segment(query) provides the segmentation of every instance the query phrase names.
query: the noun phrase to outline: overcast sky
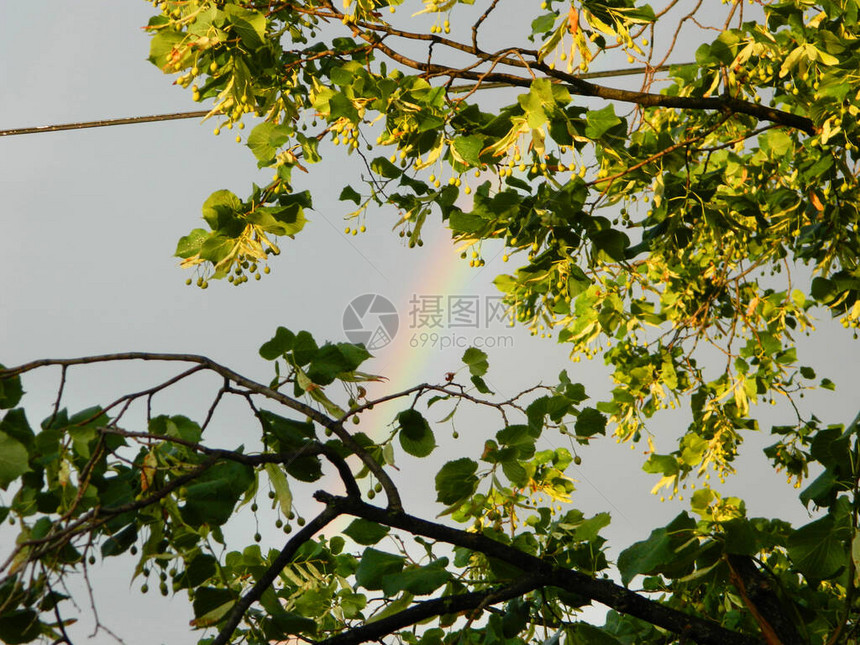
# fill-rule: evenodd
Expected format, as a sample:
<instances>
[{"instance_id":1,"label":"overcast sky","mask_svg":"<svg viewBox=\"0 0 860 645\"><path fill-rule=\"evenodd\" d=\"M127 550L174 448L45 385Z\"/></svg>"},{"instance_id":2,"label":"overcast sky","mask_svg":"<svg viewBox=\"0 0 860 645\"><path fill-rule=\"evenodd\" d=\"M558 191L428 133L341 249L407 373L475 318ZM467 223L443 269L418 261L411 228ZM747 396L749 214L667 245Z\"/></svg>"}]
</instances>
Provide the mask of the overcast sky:
<instances>
[{"instance_id":1,"label":"overcast sky","mask_svg":"<svg viewBox=\"0 0 860 645\"><path fill-rule=\"evenodd\" d=\"M286 240L269 276L238 288L215 282L205 291L184 286L185 275L172 255L178 237L201 224L200 205L211 192L224 187L245 196L253 181L267 181L272 172L257 171L252 154L230 136L213 137L211 123L189 120L0 138L0 253L4 277L0 301L0 361L9 366L35 359L133 350L202 353L262 381L271 378L270 366L256 352L278 325L312 331L318 340L344 341L343 312L353 298L369 292L386 296L399 311L399 333L366 368L392 379L385 388L403 388L421 381L437 382L459 366L464 347L441 348L420 335L432 330L413 325L410 300L477 298L483 308L496 293L490 281L504 267L491 249L484 270L470 270L436 221L430 226L423 249L407 249L391 229L396 217L389 211L373 211L367 218L368 233L354 237L343 234L346 206L336 200L340 178L359 175L355 158L329 159L296 186L313 190L315 203L308 226L295 241ZM147 62L148 38L141 30L153 10L146 2L52 1L4 4L0 26L1 129L164 113L199 109L187 93ZM619 449L610 439L584 452L573 505L588 512L611 510L614 521L607 534L623 547L683 510L683 503L661 504L648 493L655 480L640 472L642 452ZM507 396L540 380L552 384L563 367L597 395L612 387L600 366L568 363L566 347L483 321L477 329L443 326L437 342L505 344L508 350L490 349L490 384ZM166 603L128 587L128 567L112 566L93 570L103 622L131 643L193 643L185 597ZM858 358L857 346L841 328L822 322L827 337L801 349L801 359L841 385L837 393L815 398L825 421L848 422L855 415L856 384L848 377ZM65 404L82 408L144 384L165 371L148 366L144 369L73 370ZM778 476L759 468L728 483L722 491L746 496L753 514L784 514L801 523L805 512ZM498 419L468 415L457 442L439 430L439 462L474 451L499 428ZM25 380L31 424L45 416L55 395L56 372ZM198 417L212 390L201 389L162 399L164 410ZM661 432L661 449L669 451L684 413L657 417L652 429ZM432 497L432 472L429 468L409 495L415 509L436 512L421 501ZM211 441L230 446L240 443L230 408ZM81 635L92 628L87 601L81 600ZM756 451L740 463L764 465ZM777 409L769 419L784 422L788 411ZM279 535L263 533L268 543L279 547ZM110 642L102 634L92 642Z\"/></svg>"}]
</instances>

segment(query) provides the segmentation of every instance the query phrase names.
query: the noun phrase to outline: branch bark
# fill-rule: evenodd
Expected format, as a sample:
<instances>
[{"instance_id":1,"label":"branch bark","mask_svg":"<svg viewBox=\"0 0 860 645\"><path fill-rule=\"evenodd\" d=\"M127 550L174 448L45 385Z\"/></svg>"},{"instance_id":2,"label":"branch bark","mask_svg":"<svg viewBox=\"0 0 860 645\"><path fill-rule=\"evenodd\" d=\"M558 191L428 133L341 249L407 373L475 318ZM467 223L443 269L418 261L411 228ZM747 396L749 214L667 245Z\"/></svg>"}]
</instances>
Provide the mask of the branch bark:
<instances>
[{"instance_id":1,"label":"branch bark","mask_svg":"<svg viewBox=\"0 0 860 645\"><path fill-rule=\"evenodd\" d=\"M739 555L727 555L726 559L729 566L731 579L746 605L759 625L768 645L802 645L805 641L798 632L789 612L780 600L774 587L774 582L760 571L750 557Z\"/></svg>"},{"instance_id":2,"label":"branch bark","mask_svg":"<svg viewBox=\"0 0 860 645\"><path fill-rule=\"evenodd\" d=\"M308 417L334 433L352 453L356 455L381 484L386 494L389 508L396 510L402 509L402 504L398 490L386 471L368 452L361 447L344 427L341 421L331 418L312 407L258 382L251 380L203 355L141 352L127 352L67 359L42 359L0 371L0 380L13 377L45 366L67 366L131 360L175 362L185 362L197 364L255 393L277 402Z\"/></svg>"},{"instance_id":3,"label":"branch bark","mask_svg":"<svg viewBox=\"0 0 860 645\"><path fill-rule=\"evenodd\" d=\"M234 631L252 604L259 600L262 595L270 586L281 572L290 562L300 547L328 524L343 512L334 507L329 505L318 515L310 521L292 538L288 541L274 561L253 586L231 609L224 625L213 640L211 645L224 645L228 643Z\"/></svg>"},{"instance_id":4,"label":"branch bark","mask_svg":"<svg viewBox=\"0 0 860 645\"><path fill-rule=\"evenodd\" d=\"M428 41L446 46L457 51L475 56L480 64L491 61L514 67L526 69L533 75L535 71L539 71L556 82L563 83L572 94L634 104L644 107L665 107L686 110L712 110L730 114L746 114L760 120L774 123L802 131L810 135L816 134L816 127L811 119L766 106L728 96L710 97L682 97L613 88L589 82L577 76L553 68L539 60L535 51L517 49L518 56L508 56L483 52L473 38L473 44L462 43L440 36L395 29L383 23L357 21L352 25L357 35L393 60L413 69L434 75L444 75L452 78L501 83L513 86L530 87L532 78L499 72L488 73L471 71L471 65L464 69L415 60L398 52L390 46L382 42L377 32L390 36ZM337 10L331 2L326 2L332 18L343 19L343 14ZM525 56L533 59L526 63Z\"/></svg>"},{"instance_id":5,"label":"branch bark","mask_svg":"<svg viewBox=\"0 0 860 645\"><path fill-rule=\"evenodd\" d=\"M318 641L316 645L356 645L360 643L377 640L398 630L436 616L470 611L516 598L543 585L540 578L528 577L514 584L480 592L473 592L447 596L418 603L407 609L374 622L365 624L322 641Z\"/></svg>"},{"instance_id":6,"label":"branch bark","mask_svg":"<svg viewBox=\"0 0 860 645\"><path fill-rule=\"evenodd\" d=\"M370 505L358 499L335 496L320 490L314 497L341 514L356 516L417 535L469 549L506 562L542 580L541 586L559 587L612 608L621 613L636 617L692 641L708 645L750 645L762 643L759 638L729 630L712 621L684 613L658 603L606 579L596 579L577 571L561 568L534 556L476 533L471 533L418 518L402 511L395 512Z\"/></svg>"}]
</instances>

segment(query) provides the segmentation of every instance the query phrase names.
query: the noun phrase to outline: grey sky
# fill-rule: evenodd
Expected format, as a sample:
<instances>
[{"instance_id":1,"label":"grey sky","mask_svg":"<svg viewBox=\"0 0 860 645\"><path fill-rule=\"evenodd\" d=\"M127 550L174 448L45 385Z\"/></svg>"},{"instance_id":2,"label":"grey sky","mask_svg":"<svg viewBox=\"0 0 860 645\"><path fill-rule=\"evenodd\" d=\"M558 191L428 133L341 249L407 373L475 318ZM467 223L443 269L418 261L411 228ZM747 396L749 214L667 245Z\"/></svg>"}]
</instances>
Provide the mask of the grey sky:
<instances>
[{"instance_id":1,"label":"grey sky","mask_svg":"<svg viewBox=\"0 0 860 645\"><path fill-rule=\"evenodd\" d=\"M200 224L200 205L212 191L226 187L241 195L272 173L257 171L250 151L232 141L235 131L214 138L211 125L194 120L0 138L0 254L5 278L0 296L0 361L10 366L38 358L137 350L202 353L262 381L271 378L270 367L256 353L278 325L309 330L320 340L344 341L340 318L349 300L364 293L381 293L394 301L401 315L399 336L366 369L392 377L392 389L441 378L459 367L463 348L410 347L410 339L425 330L409 328L409 300L413 294L487 297L496 293L489 280L504 266L496 259L481 271L470 271L452 248L448 234L434 222L422 249L407 250L392 230L393 212L370 212L367 235L344 236L346 206L336 200L340 178L361 172L356 159L329 160L297 185L313 190L316 210L308 214L311 222L295 241L286 240L269 276L238 288L214 281L207 291L187 287L172 253L178 238ZM4 4L0 24L0 129L198 109L187 92L171 85L171 80L147 62L148 38L140 29L152 12L146 2L52 1ZM642 455L608 441L582 452L584 464L571 474L581 481L573 504L589 513L612 510L613 522L608 534L619 547L631 543L685 508L682 503L661 504L648 493L655 480L639 471ZM198 639L186 627L190 614L185 597L164 601L151 592L144 600L128 583L129 563L94 568L93 575L103 622L130 643L193 643ZM490 384L507 395L541 380L551 384L563 367L597 394L610 388L601 367L567 362L567 348L529 337L525 331L491 329L456 331L466 338L512 336L513 350L490 350ZM858 358L858 347L842 329L822 321L823 333L799 355L842 386L836 393L817 396L820 417L833 422L851 421L856 411L857 389L850 373ZM786 515L801 523L805 514L791 491L768 470L757 469L720 489L747 497L752 514ZM137 369L105 370L72 371L66 405L84 407L148 382ZM455 443L447 430L439 430L438 466L446 456L473 453L500 427L496 418L468 415L457 425L462 439ZM46 415L55 394L56 372L25 380L31 424ZM671 450L680 419L668 414L655 418L661 448ZM192 393L165 399L173 412L196 416L209 399L194 402ZM218 429L214 442L236 445L231 409ZM430 470L408 499L421 508L433 486ZM81 598L80 635L92 629L87 600ZM765 464L759 454L749 454L740 464ZM272 531L265 539L277 546L279 537ZM145 376L166 372L147 366ZM0 531L0 548L9 535ZM94 642L110 642L101 634Z\"/></svg>"}]
</instances>

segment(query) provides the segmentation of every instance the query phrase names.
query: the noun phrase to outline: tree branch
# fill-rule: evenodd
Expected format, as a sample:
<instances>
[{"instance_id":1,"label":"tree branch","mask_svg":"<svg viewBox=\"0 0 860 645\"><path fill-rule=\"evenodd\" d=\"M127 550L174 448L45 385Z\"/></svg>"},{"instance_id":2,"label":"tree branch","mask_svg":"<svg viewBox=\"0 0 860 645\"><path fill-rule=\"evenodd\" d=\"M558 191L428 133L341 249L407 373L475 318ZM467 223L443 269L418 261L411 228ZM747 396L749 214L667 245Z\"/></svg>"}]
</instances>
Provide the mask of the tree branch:
<instances>
[{"instance_id":1,"label":"tree branch","mask_svg":"<svg viewBox=\"0 0 860 645\"><path fill-rule=\"evenodd\" d=\"M370 505L358 499L335 496L319 490L314 497L340 513L363 518L411 533L475 551L505 561L532 575L542 577L542 586L556 586L603 604L619 612L636 617L688 639L707 645L753 645L761 642L758 638L726 629L714 622L676 610L644 597L607 579L596 579L577 571L561 568L539 558L481 535L449 527L400 512L395 512Z\"/></svg>"},{"instance_id":2,"label":"tree branch","mask_svg":"<svg viewBox=\"0 0 860 645\"><path fill-rule=\"evenodd\" d=\"M539 577L527 577L511 585L498 587L485 591L457 594L417 603L409 608L373 622L365 624L327 639L317 642L317 645L356 645L364 642L377 640L398 630L439 615L458 613L478 609L490 605L516 598L544 585Z\"/></svg>"},{"instance_id":3,"label":"tree branch","mask_svg":"<svg viewBox=\"0 0 860 645\"><path fill-rule=\"evenodd\" d=\"M176 489L188 482L194 480L215 464L217 460L217 456L211 456L189 472L174 479L150 496L145 498L114 507L103 508L98 506L88 511L64 528L40 538L31 539L20 542L0 567L0 571L4 571L20 552L27 547L34 547L28 558L29 562L39 558L45 552L56 548L56 544L63 544L76 534L91 531L111 518L124 513L146 507L160 500ZM0 579L0 585L4 584L13 574L8 574Z\"/></svg>"},{"instance_id":4,"label":"tree branch","mask_svg":"<svg viewBox=\"0 0 860 645\"><path fill-rule=\"evenodd\" d=\"M234 631L252 604L257 601L270 586L283 569L288 565L300 547L333 520L343 512L331 505L327 505L323 511L309 522L293 537L288 541L274 561L245 595L239 599L230 611L224 625L210 645L224 645L228 643Z\"/></svg>"},{"instance_id":5,"label":"tree branch","mask_svg":"<svg viewBox=\"0 0 860 645\"><path fill-rule=\"evenodd\" d=\"M768 645L801 645L804 641L779 598L774 587L774 583L758 569L751 558L747 556L728 554L726 558L729 567L731 580L739 592L745 604L759 625Z\"/></svg>"},{"instance_id":6,"label":"tree branch","mask_svg":"<svg viewBox=\"0 0 860 645\"><path fill-rule=\"evenodd\" d=\"M811 119L766 106L728 96L712 97L683 97L611 88L589 82L575 75L552 68L536 58L536 52L517 50L536 59L530 62L510 57L498 58L499 63L527 69L531 72L538 70L547 76L565 84L572 94L635 104L644 107L664 107L688 110L715 110L730 114L744 114L799 130L811 135L815 134L816 128ZM482 51L474 45L465 44L435 35L421 34L396 29L384 24L357 21L353 26L355 32L390 58L408 67L435 75L443 75L476 81L501 82L516 86L530 86L531 79L505 73L487 73L475 72L442 65L421 62L401 54L379 40L378 31L390 35L413 39L428 40L477 57L486 61L493 59L494 55ZM327 3L333 17L340 18L344 17L331 3Z\"/></svg>"},{"instance_id":7,"label":"tree branch","mask_svg":"<svg viewBox=\"0 0 860 645\"><path fill-rule=\"evenodd\" d=\"M352 472L343 457L329 446L315 441L310 441L297 450L290 452L251 454L245 454L232 450L211 448L195 442L175 437L171 437L149 433L134 432L111 427L99 428L101 434L112 434L135 439L151 439L169 442L185 446L203 454L251 466L269 463L282 464L285 468L302 455L309 456L322 455L337 469L344 485L348 496L361 496L360 490Z\"/></svg>"},{"instance_id":8,"label":"tree branch","mask_svg":"<svg viewBox=\"0 0 860 645\"><path fill-rule=\"evenodd\" d=\"M202 355L140 352L128 352L67 359L42 359L0 371L0 380L13 377L46 366L66 366L130 360L177 362L188 362L198 364L230 380L254 393L264 396L306 416L332 431L362 462L375 477L385 490L389 508L396 510L402 509L402 504L398 490L386 471L352 436L344 427L342 423L329 417L310 406L273 389L250 379Z\"/></svg>"}]
</instances>

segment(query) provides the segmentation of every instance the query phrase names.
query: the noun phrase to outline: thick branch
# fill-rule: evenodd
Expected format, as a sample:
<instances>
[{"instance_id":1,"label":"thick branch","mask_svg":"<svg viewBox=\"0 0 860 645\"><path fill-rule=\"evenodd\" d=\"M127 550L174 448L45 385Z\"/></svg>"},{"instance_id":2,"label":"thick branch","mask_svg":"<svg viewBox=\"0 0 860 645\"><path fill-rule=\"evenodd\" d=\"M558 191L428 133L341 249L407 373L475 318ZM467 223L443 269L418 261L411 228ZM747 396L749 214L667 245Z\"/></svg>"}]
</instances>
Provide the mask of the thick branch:
<instances>
[{"instance_id":1,"label":"thick branch","mask_svg":"<svg viewBox=\"0 0 860 645\"><path fill-rule=\"evenodd\" d=\"M112 434L135 439L150 439L183 445L198 452L225 460L252 466L269 463L282 464L285 468L301 456L309 456L322 455L337 469L348 495L353 496L360 496L360 490L352 472L343 457L328 445L313 441L308 442L296 451L275 453L249 454L240 453L233 450L210 448L199 443L175 437L171 437L149 433L134 432L111 427L99 428L102 434Z\"/></svg>"},{"instance_id":2,"label":"thick branch","mask_svg":"<svg viewBox=\"0 0 860 645\"><path fill-rule=\"evenodd\" d=\"M0 371L0 379L13 377L46 366L66 366L129 360L184 362L199 364L250 391L275 401L308 417L332 431L352 453L356 455L376 478L385 490L389 507L395 510L402 508L399 492L386 471L367 451L358 444L349 432L344 429L342 423L327 416L316 409L271 388L247 378L236 372L204 356L192 354L183 354L136 352L128 352L67 359L42 359Z\"/></svg>"},{"instance_id":3,"label":"thick branch","mask_svg":"<svg viewBox=\"0 0 860 645\"><path fill-rule=\"evenodd\" d=\"M529 62L512 56L495 57L472 45L461 43L434 35L418 34L394 29L386 25L358 21L355 30L358 35L394 60L408 67L431 74L478 81L501 82L516 86L530 86L531 79L512 74L477 72L416 60L399 53L381 41L375 32L380 31L388 35L429 40L475 56L484 61L495 60L501 64L528 69L532 75L536 71L565 84L572 94L640 105L644 107L665 107L686 110L714 110L732 114L746 114L758 119L797 129L811 135L815 134L816 129L811 119L748 101L726 96L714 97L683 97L611 88L589 82L575 75L563 72L537 60ZM336 17L343 17L330 3L330 8ZM534 52L515 50L524 55L534 56Z\"/></svg>"},{"instance_id":4,"label":"thick branch","mask_svg":"<svg viewBox=\"0 0 860 645\"><path fill-rule=\"evenodd\" d=\"M172 491L195 479L217 462L217 456L211 456L185 475L177 477L151 495L119 506L105 508L96 507L86 512L64 528L40 538L20 542L0 567L0 571L4 571L23 548L34 547L28 559L32 562L40 557L43 552L55 549L57 544L62 544L76 534L91 531L96 527L106 522L111 518L124 513L137 510L153 504L167 496ZM0 579L0 586L11 577L8 575Z\"/></svg>"},{"instance_id":5,"label":"thick branch","mask_svg":"<svg viewBox=\"0 0 860 645\"><path fill-rule=\"evenodd\" d=\"M645 107L665 107L686 110L713 110L731 114L746 114L758 119L797 129L811 135L815 134L816 128L810 119L773 108L730 97L683 97L611 88L589 82L570 74L551 69L542 63L535 63L530 69L543 71L547 75L565 84L571 94L636 104ZM514 86L530 87L532 79L505 73L494 72L486 74L434 64L423 63L404 57L385 45L377 47L395 60L410 67L436 75L442 75L478 81L499 82Z\"/></svg>"},{"instance_id":6,"label":"thick branch","mask_svg":"<svg viewBox=\"0 0 860 645\"><path fill-rule=\"evenodd\" d=\"M374 622L365 624L322 641L318 641L316 645L356 645L360 643L377 640L398 630L439 615L458 613L477 609L516 598L543 585L539 578L529 577L511 585L495 588L487 591L466 593L420 602L407 609Z\"/></svg>"},{"instance_id":7,"label":"thick branch","mask_svg":"<svg viewBox=\"0 0 860 645\"><path fill-rule=\"evenodd\" d=\"M790 613L780 600L773 581L761 572L750 557L738 555L728 555L727 559L733 583L738 590L745 604L753 615L764 635L768 645L800 645L805 642L798 632Z\"/></svg>"},{"instance_id":8,"label":"thick branch","mask_svg":"<svg viewBox=\"0 0 860 645\"><path fill-rule=\"evenodd\" d=\"M211 645L224 645L228 643L234 631L252 604L259 600L262 595L270 586L281 572L290 562L300 547L333 520L343 512L329 505L318 515L310 521L292 538L288 541L274 561L253 586L233 607L228 616L225 624L213 640Z\"/></svg>"},{"instance_id":9,"label":"thick branch","mask_svg":"<svg viewBox=\"0 0 860 645\"><path fill-rule=\"evenodd\" d=\"M462 547L502 560L542 579L544 586L556 586L605 605L618 611L644 620L649 623L705 645L750 645L760 643L759 638L731 631L709 620L686 614L658 603L605 579L596 579L580 572L561 568L534 556L476 533L471 533L418 518L402 512L394 512L367 504L360 500L336 496L320 491L314 497L341 513L359 517L435 540Z\"/></svg>"}]
</instances>

